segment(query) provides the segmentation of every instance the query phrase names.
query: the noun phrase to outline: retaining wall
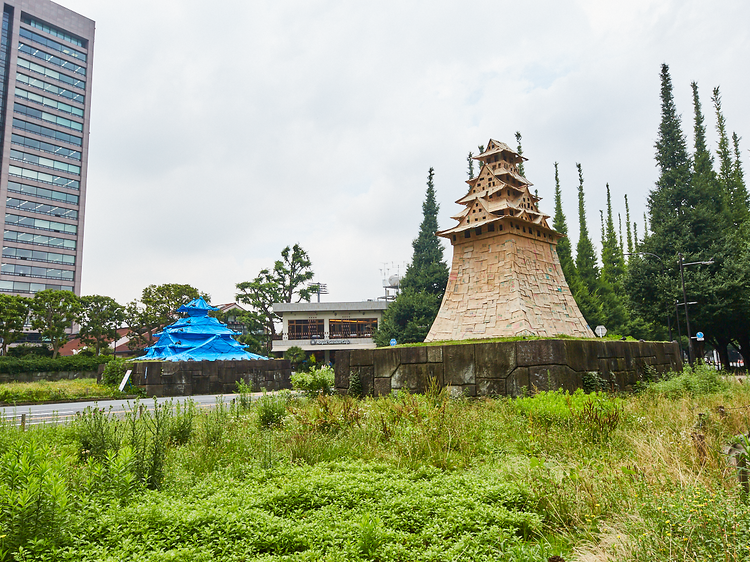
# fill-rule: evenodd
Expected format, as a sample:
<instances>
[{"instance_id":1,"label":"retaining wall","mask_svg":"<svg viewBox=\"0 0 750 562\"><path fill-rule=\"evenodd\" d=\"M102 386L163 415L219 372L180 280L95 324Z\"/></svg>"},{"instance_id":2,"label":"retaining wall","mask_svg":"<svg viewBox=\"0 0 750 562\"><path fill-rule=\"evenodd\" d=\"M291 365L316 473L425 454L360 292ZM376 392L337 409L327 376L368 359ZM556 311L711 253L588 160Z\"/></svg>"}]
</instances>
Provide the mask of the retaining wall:
<instances>
[{"instance_id":1,"label":"retaining wall","mask_svg":"<svg viewBox=\"0 0 750 562\"><path fill-rule=\"evenodd\" d=\"M196 394L231 394L236 392L236 383L241 379L256 392L263 390L271 391L291 388L291 369L289 360L270 360L224 361L197 361L175 362L146 361L136 362L131 377L133 384L144 389L149 396L184 396Z\"/></svg>"},{"instance_id":2,"label":"retaining wall","mask_svg":"<svg viewBox=\"0 0 750 562\"><path fill-rule=\"evenodd\" d=\"M531 340L529 341L472 343L436 346L382 348L371 350L337 351L335 368L337 393L348 393L351 374L358 374L364 395L383 395L402 389L418 393L424 392L433 377L440 387L451 387L451 393L473 396L502 395L517 396L526 391L562 389L573 391L582 386L582 374L597 371L613 389L632 390L635 383L651 373L682 369L682 364L677 343L591 340Z\"/></svg>"},{"instance_id":3,"label":"retaining wall","mask_svg":"<svg viewBox=\"0 0 750 562\"><path fill-rule=\"evenodd\" d=\"M97 378L97 371L65 371L55 372L43 372L5 373L0 373L0 383L23 382L29 382L52 381L77 379L86 378Z\"/></svg>"}]
</instances>

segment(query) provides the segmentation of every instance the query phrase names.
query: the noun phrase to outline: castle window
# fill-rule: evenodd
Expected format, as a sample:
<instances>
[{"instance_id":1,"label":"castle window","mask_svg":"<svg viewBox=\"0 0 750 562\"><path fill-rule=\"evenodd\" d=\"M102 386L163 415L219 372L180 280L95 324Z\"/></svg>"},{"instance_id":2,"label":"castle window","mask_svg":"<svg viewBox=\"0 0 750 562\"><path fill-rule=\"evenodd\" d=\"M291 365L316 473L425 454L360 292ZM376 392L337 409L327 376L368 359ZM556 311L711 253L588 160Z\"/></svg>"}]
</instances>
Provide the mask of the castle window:
<instances>
[{"instance_id":1,"label":"castle window","mask_svg":"<svg viewBox=\"0 0 750 562\"><path fill-rule=\"evenodd\" d=\"M499 226L498 230L501 231L503 230L503 225L499 225Z\"/></svg>"},{"instance_id":2,"label":"castle window","mask_svg":"<svg viewBox=\"0 0 750 562\"><path fill-rule=\"evenodd\" d=\"M475 234L480 235L482 233L482 229L481 226L476 228L475 229Z\"/></svg>"},{"instance_id":3,"label":"castle window","mask_svg":"<svg viewBox=\"0 0 750 562\"><path fill-rule=\"evenodd\" d=\"M455 243L456 239L457 239L455 233L452 237L452 239Z\"/></svg>"},{"instance_id":4,"label":"castle window","mask_svg":"<svg viewBox=\"0 0 750 562\"><path fill-rule=\"evenodd\" d=\"M488 232L493 232L495 231L495 227L494 223L491 223L487 225L487 228Z\"/></svg>"},{"instance_id":5,"label":"castle window","mask_svg":"<svg viewBox=\"0 0 750 562\"><path fill-rule=\"evenodd\" d=\"M470 238L471 235L469 230L465 231L464 232L464 238Z\"/></svg>"}]
</instances>

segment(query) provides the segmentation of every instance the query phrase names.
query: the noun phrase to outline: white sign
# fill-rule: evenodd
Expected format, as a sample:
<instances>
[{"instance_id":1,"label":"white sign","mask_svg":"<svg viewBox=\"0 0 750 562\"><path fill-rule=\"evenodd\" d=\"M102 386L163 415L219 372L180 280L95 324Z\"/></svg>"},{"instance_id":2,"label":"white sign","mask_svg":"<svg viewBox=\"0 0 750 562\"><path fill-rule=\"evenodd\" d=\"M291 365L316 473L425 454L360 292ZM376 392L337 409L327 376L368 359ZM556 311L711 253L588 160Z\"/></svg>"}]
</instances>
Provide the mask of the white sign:
<instances>
[{"instance_id":1,"label":"white sign","mask_svg":"<svg viewBox=\"0 0 750 562\"><path fill-rule=\"evenodd\" d=\"M595 333L598 337L602 338L606 335L607 331L606 327L602 325L600 325L595 328Z\"/></svg>"},{"instance_id":2,"label":"white sign","mask_svg":"<svg viewBox=\"0 0 750 562\"><path fill-rule=\"evenodd\" d=\"M129 379L132 372L132 370L127 370L119 386L119 391L121 391L122 392L127 383L128 379Z\"/></svg>"}]
</instances>

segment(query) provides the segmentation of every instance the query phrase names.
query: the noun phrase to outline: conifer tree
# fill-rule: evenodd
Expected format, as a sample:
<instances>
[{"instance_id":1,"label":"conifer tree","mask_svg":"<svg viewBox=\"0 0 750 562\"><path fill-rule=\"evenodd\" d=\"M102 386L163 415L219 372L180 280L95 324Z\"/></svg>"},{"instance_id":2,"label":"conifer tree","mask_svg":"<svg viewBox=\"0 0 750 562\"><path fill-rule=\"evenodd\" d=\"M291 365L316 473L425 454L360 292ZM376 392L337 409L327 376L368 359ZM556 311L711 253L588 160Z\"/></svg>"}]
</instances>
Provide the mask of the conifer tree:
<instances>
[{"instance_id":1,"label":"conifer tree","mask_svg":"<svg viewBox=\"0 0 750 562\"><path fill-rule=\"evenodd\" d=\"M720 89L716 86L713 90L712 100L716 114L716 128L719 136L717 153L719 158L719 168L718 179L722 189L726 195L726 199L734 226L737 227L749 217L748 210L750 203L747 190L743 181L738 182L737 168L732 159L732 152L726 127L726 122L722 111Z\"/></svg>"},{"instance_id":2,"label":"conifer tree","mask_svg":"<svg viewBox=\"0 0 750 562\"><path fill-rule=\"evenodd\" d=\"M579 237L576 254L576 265L577 277L581 280L571 289L581 312L589 325L594 327L602 323L601 306L599 299L599 278L594 247L589 236L585 212L582 169L581 164L576 163L579 177L578 197L579 219Z\"/></svg>"},{"instance_id":3,"label":"conifer tree","mask_svg":"<svg viewBox=\"0 0 750 562\"><path fill-rule=\"evenodd\" d=\"M581 163L576 164L579 176L578 199L579 225L579 239L577 244L576 259L576 268L580 277L591 294L595 294L598 287L598 270L596 257L593 244L591 241L588 230L585 210L584 195L584 182Z\"/></svg>"},{"instance_id":4,"label":"conifer tree","mask_svg":"<svg viewBox=\"0 0 750 562\"><path fill-rule=\"evenodd\" d=\"M517 143L517 152L519 156L523 156L522 143L522 137L520 131L516 131L515 136ZM523 160L521 160L518 165L518 169L521 176L525 176L524 168L523 164Z\"/></svg>"},{"instance_id":5,"label":"conifer tree","mask_svg":"<svg viewBox=\"0 0 750 562\"><path fill-rule=\"evenodd\" d=\"M625 198L626 218L626 222L627 244L627 250L630 255L634 252L634 248L632 235L631 222L629 208L628 197L625 193L624 200Z\"/></svg>"},{"instance_id":6,"label":"conifer tree","mask_svg":"<svg viewBox=\"0 0 750 562\"><path fill-rule=\"evenodd\" d=\"M449 270L443 258L443 247L436 234L438 227L437 218L439 207L436 201L434 185L434 168L429 168L426 193L422 207L423 217L417 238L413 242L413 257L400 284L401 292L388 308L384 314L375 337L376 344L380 346L387 345L392 337L400 343L423 342L438 312L447 283Z\"/></svg>"},{"instance_id":7,"label":"conifer tree","mask_svg":"<svg viewBox=\"0 0 750 562\"><path fill-rule=\"evenodd\" d=\"M474 178L474 170L473 153L470 151L468 154L467 160L468 164L468 169L467 174L470 180Z\"/></svg>"},{"instance_id":8,"label":"conifer tree","mask_svg":"<svg viewBox=\"0 0 750 562\"><path fill-rule=\"evenodd\" d=\"M568 237L568 230L565 216L562 207L561 192L558 169L558 163L555 161L555 212L553 220L553 229L564 236L557 242L557 252L560 262L562 270L569 288L573 291L573 288L577 281L577 275L572 255L570 239Z\"/></svg>"}]
</instances>

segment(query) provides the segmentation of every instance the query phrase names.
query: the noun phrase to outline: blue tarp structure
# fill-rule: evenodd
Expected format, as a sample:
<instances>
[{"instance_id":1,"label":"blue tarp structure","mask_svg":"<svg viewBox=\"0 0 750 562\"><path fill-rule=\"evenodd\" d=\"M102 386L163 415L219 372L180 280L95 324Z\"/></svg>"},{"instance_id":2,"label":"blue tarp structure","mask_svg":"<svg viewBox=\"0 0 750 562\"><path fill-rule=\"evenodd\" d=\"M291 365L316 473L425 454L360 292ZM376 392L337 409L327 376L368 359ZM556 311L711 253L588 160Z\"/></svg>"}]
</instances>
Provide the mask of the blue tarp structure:
<instances>
[{"instance_id":1,"label":"blue tarp structure","mask_svg":"<svg viewBox=\"0 0 750 562\"><path fill-rule=\"evenodd\" d=\"M179 308L176 312L185 312L189 316L180 319L156 335L160 339L152 346L147 348L147 354L138 360L189 361L239 360L266 359L266 357L244 351L247 346L236 341L232 336L239 334L214 318L207 315L209 311L218 309L207 304L203 298L197 298Z\"/></svg>"}]
</instances>

